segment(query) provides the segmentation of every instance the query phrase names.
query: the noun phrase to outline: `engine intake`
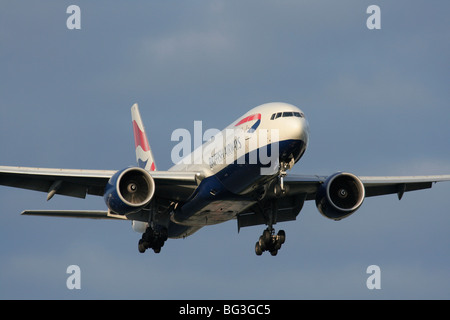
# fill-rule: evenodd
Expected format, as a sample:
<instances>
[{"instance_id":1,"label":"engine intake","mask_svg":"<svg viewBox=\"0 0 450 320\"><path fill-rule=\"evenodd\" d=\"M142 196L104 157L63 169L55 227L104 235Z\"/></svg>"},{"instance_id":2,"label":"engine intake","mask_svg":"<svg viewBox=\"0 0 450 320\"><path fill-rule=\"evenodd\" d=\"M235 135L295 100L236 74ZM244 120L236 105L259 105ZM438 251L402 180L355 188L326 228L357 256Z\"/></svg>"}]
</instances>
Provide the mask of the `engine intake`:
<instances>
[{"instance_id":1,"label":"engine intake","mask_svg":"<svg viewBox=\"0 0 450 320\"><path fill-rule=\"evenodd\" d=\"M348 173L336 173L328 178L320 187L316 195L316 205L321 214L328 218L335 220L340 220L354 213L363 203L365 196L365 189L363 184L359 178L352 174Z\"/></svg>"},{"instance_id":2,"label":"engine intake","mask_svg":"<svg viewBox=\"0 0 450 320\"><path fill-rule=\"evenodd\" d=\"M111 177L105 190L104 199L106 204L110 210L117 214L125 215L139 211L149 203L153 197L155 190L155 184L151 175L144 169L137 167L133 167L119 171Z\"/></svg>"}]
</instances>

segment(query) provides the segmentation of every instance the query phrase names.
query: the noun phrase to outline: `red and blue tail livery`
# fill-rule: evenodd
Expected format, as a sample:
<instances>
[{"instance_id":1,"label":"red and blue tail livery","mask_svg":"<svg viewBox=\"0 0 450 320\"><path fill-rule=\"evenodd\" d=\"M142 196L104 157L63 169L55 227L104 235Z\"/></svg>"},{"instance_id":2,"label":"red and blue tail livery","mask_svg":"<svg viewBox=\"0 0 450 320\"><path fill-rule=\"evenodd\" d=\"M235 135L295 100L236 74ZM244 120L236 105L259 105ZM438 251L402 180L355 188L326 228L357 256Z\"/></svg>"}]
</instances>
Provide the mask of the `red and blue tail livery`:
<instances>
[{"instance_id":1,"label":"red and blue tail livery","mask_svg":"<svg viewBox=\"0 0 450 320\"><path fill-rule=\"evenodd\" d=\"M136 157L138 166L148 171L155 171L156 167L149 143L146 135L145 130L140 114L137 104L134 104L131 109L132 117L133 128L135 143Z\"/></svg>"}]
</instances>

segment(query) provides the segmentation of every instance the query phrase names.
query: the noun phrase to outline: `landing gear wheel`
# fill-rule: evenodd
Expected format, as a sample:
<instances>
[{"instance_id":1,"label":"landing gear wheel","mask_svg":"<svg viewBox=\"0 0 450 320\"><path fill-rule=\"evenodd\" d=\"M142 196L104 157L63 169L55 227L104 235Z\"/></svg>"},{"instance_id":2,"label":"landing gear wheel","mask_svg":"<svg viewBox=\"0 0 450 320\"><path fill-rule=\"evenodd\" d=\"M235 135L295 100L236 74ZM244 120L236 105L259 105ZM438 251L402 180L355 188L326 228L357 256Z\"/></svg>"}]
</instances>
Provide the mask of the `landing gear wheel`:
<instances>
[{"instance_id":1,"label":"landing gear wheel","mask_svg":"<svg viewBox=\"0 0 450 320\"><path fill-rule=\"evenodd\" d=\"M262 251L264 251L266 248L266 243L268 242L264 241L264 237L262 236L260 236L258 243Z\"/></svg>"},{"instance_id":2,"label":"landing gear wheel","mask_svg":"<svg viewBox=\"0 0 450 320\"><path fill-rule=\"evenodd\" d=\"M262 238L265 243L269 243L272 237L272 234L270 230L269 229L265 229L263 233Z\"/></svg>"},{"instance_id":3,"label":"landing gear wheel","mask_svg":"<svg viewBox=\"0 0 450 320\"><path fill-rule=\"evenodd\" d=\"M140 253L145 253L146 249L144 245L144 241L141 239L140 238L138 245L138 249Z\"/></svg>"},{"instance_id":4,"label":"landing gear wheel","mask_svg":"<svg viewBox=\"0 0 450 320\"><path fill-rule=\"evenodd\" d=\"M257 243L256 241L255 250L256 255L260 256L260 254L261 256L264 250L261 248L259 240Z\"/></svg>"},{"instance_id":5,"label":"landing gear wheel","mask_svg":"<svg viewBox=\"0 0 450 320\"><path fill-rule=\"evenodd\" d=\"M285 232L284 230L280 230L278 233L278 237L280 244L283 244L285 242L286 236Z\"/></svg>"},{"instance_id":6,"label":"landing gear wheel","mask_svg":"<svg viewBox=\"0 0 450 320\"><path fill-rule=\"evenodd\" d=\"M148 227L146 231L142 236L142 237L139 241L138 245L138 249L140 253L144 253L147 249L152 248L155 253L159 253L165 242L168 238L168 229L157 225L155 229Z\"/></svg>"},{"instance_id":7,"label":"landing gear wheel","mask_svg":"<svg viewBox=\"0 0 450 320\"><path fill-rule=\"evenodd\" d=\"M154 253L160 253L161 249L161 247L155 247L157 248L153 248Z\"/></svg>"},{"instance_id":8,"label":"landing gear wheel","mask_svg":"<svg viewBox=\"0 0 450 320\"><path fill-rule=\"evenodd\" d=\"M260 237L258 241L255 245L255 252L259 257L265 251L269 251L272 256L276 256L279 250L284 243L286 238L285 230L280 230L277 235L274 234L274 230L270 228L267 228Z\"/></svg>"}]
</instances>

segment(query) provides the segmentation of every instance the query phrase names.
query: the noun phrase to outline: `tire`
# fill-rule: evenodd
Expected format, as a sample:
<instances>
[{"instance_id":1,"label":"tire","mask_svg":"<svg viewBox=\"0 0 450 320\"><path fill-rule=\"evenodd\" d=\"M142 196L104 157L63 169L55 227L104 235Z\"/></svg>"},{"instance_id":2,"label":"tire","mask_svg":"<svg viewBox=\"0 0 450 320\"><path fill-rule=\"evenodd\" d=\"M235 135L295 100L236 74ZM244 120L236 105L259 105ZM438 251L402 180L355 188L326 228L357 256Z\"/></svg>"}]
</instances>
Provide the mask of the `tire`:
<instances>
[{"instance_id":1,"label":"tire","mask_svg":"<svg viewBox=\"0 0 450 320\"><path fill-rule=\"evenodd\" d=\"M263 252L263 250L262 250L260 245L258 241L257 243L256 241L255 250L256 255L261 256Z\"/></svg>"},{"instance_id":2,"label":"tire","mask_svg":"<svg viewBox=\"0 0 450 320\"><path fill-rule=\"evenodd\" d=\"M144 245L144 241L141 239L140 238L138 245L138 249L140 253L145 253L146 249Z\"/></svg>"},{"instance_id":3,"label":"tire","mask_svg":"<svg viewBox=\"0 0 450 320\"><path fill-rule=\"evenodd\" d=\"M271 241L272 236L270 231L266 229L267 230L264 230L262 237L263 240L266 245Z\"/></svg>"},{"instance_id":4,"label":"tire","mask_svg":"<svg viewBox=\"0 0 450 320\"><path fill-rule=\"evenodd\" d=\"M281 244L283 244L284 243L286 239L286 235L284 230L279 230L278 235L280 243Z\"/></svg>"},{"instance_id":5,"label":"tire","mask_svg":"<svg viewBox=\"0 0 450 320\"><path fill-rule=\"evenodd\" d=\"M260 236L259 240L258 242L260 247L262 251L265 251L267 247L266 242L264 240L263 236Z\"/></svg>"},{"instance_id":6,"label":"tire","mask_svg":"<svg viewBox=\"0 0 450 320\"><path fill-rule=\"evenodd\" d=\"M278 250L280 249L282 245L280 241L277 240L274 245L273 248L274 250Z\"/></svg>"}]
</instances>

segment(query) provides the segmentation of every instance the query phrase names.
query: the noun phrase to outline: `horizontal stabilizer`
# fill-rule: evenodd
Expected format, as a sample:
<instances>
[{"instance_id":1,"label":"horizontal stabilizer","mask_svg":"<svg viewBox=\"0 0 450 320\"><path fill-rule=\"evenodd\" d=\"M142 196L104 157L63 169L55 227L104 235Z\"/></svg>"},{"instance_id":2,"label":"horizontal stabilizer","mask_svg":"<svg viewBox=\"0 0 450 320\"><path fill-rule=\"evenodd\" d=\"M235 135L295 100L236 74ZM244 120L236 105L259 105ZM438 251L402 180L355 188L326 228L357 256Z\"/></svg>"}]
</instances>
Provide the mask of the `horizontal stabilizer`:
<instances>
[{"instance_id":1,"label":"horizontal stabilizer","mask_svg":"<svg viewBox=\"0 0 450 320\"><path fill-rule=\"evenodd\" d=\"M21 212L22 215L39 216L58 217L79 218L102 219L124 220L128 219L124 216L111 214L107 211L85 210L29 210Z\"/></svg>"}]
</instances>

